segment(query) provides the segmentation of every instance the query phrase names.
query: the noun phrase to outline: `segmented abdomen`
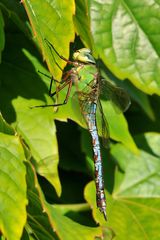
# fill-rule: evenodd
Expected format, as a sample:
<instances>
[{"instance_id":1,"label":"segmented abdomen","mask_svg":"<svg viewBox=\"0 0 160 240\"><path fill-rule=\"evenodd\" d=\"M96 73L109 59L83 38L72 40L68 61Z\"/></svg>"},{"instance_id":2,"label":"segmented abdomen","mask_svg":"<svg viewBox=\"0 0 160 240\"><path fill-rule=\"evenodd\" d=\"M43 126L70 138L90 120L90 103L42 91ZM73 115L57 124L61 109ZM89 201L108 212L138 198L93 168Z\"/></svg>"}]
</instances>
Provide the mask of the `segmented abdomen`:
<instances>
[{"instance_id":1,"label":"segmented abdomen","mask_svg":"<svg viewBox=\"0 0 160 240\"><path fill-rule=\"evenodd\" d=\"M84 116L86 120L92 139L93 151L94 156L95 174L96 190L97 206L103 214L106 219L106 200L104 190L104 189L103 170L101 152L100 149L100 145L97 128L96 121L96 114L97 104L94 102L93 101L90 105L90 111L87 112L89 113L84 113Z\"/></svg>"}]
</instances>

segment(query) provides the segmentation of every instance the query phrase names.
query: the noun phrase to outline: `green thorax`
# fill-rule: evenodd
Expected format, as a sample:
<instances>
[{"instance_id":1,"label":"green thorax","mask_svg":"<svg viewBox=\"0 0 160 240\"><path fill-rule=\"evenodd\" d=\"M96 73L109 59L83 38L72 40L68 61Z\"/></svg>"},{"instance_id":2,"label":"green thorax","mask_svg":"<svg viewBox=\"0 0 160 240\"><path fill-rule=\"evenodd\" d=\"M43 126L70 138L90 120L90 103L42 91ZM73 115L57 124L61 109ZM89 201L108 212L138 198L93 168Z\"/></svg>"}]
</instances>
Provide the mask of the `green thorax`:
<instances>
[{"instance_id":1,"label":"green thorax","mask_svg":"<svg viewBox=\"0 0 160 240\"><path fill-rule=\"evenodd\" d=\"M74 75L74 79L75 83L77 80L78 84L78 91L82 91L86 86L91 85L92 85L91 82L93 82L93 86L97 81L97 75L98 73L97 68L95 64L84 64L82 63L80 64L76 67L74 67L75 77Z\"/></svg>"}]
</instances>

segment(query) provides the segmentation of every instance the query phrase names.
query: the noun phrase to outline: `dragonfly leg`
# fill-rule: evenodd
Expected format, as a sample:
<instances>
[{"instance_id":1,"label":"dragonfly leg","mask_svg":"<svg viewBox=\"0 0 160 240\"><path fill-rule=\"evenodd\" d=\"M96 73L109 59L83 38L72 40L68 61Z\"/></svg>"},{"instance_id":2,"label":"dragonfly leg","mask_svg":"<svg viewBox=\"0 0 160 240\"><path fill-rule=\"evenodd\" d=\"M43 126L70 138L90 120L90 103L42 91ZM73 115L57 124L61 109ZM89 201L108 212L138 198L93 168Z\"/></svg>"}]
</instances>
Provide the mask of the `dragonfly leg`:
<instances>
[{"instance_id":1,"label":"dragonfly leg","mask_svg":"<svg viewBox=\"0 0 160 240\"><path fill-rule=\"evenodd\" d=\"M46 74L38 70L38 74L39 73L48 78L52 80L53 77ZM55 79L54 80L54 81L59 83L59 81Z\"/></svg>"},{"instance_id":2,"label":"dragonfly leg","mask_svg":"<svg viewBox=\"0 0 160 240\"><path fill-rule=\"evenodd\" d=\"M68 85L68 90L66 96L71 92L70 91L70 89L72 85L72 80L68 80L66 81L61 85L57 87L56 91L55 91L52 93L51 91L53 80L56 80L53 78L51 78L51 82L49 92L49 96L52 97L58 93ZM69 93L68 92L69 90Z\"/></svg>"},{"instance_id":3,"label":"dragonfly leg","mask_svg":"<svg viewBox=\"0 0 160 240\"><path fill-rule=\"evenodd\" d=\"M58 53L58 52L52 44L53 43L50 43L45 37L44 41L45 40L51 51L51 48L57 55L57 56L69 64L73 64L74 66L74 62L67 59ZM60 66L58 67L62 70L60 67Z\"/></svg>"},{"instance_id":4,"label":"dragonfly leg","mask_svg":"<svg viewBox=\"0 0 160 240\"><path fill-rule=\"evenodd\" d=\"M64 87L68 85L68 88L66 96L63 102L64 103L60 103L52 105L52 106L56 107L61 106L67 104L69 98L72 85L72 80L71 80L67 82L65 82L65 84L58 89L58 92L56 90L53 94L52 92L52 96L53 96L62 90Z\"/></svg>"},{"instance_id":5,"label":"dragonfly leg","mask_svg":"<svg viewBox=\"0 0 160 240\"><path fill-rule=\"evenodd\" d=\"M69 76L72 72L72 70L70 70L66 72L65 71L65 75L62 80L62 81L57 80L54 78L53 77L53 76L48 75L38 70L38 74L39 73L48 78L51 80L50 87L51 89L52 85L54 79L54 82L56 82L60 84L64 83L68 78Z\"/></svg>"},{"instance_id":6,"label":"dragonfly leg","mask_svg":"<svg viewBox=\"0 0 160 240\"><path fill-rule=\"evenodd\" d=\"M64 77L63 77L62 81L59 81L54 78L52 77L54 76L50 76L38 70L38 72L51 80L50 83L49 92L49 96L53 97L56 93L60 92L67 84L70 84L67 82L70 82L70 80L68 80L68 78L72 72L72 70L70 70L66 72ZM53 83L53 81L59 83L59 84L63 84L63 86L59 87L57 92L56 90L54 93L51 92Z\"/></svg>"},{"instance_id":7,"label":"dragonfly leg","mask_svg":"<svg viewBox=\"0 0 160 240\"><path fill-rule=\"evenodd\" d=\"M32 110L32 108L36 108L41 107L41 108L50 107L55 107L65 105L68 101L72 85L72 80L67 80L69 81L64 82L64 84L56 88L58 89L52 93L51 90L52 84L54 79L52 76L51 81L49 92L49 95L52 97L58 93L65 87L68 85L68 90L65 98L63 102L64 103L52 104L46 105L42 105L30 107Z\"/></svg>"}]
</instances>

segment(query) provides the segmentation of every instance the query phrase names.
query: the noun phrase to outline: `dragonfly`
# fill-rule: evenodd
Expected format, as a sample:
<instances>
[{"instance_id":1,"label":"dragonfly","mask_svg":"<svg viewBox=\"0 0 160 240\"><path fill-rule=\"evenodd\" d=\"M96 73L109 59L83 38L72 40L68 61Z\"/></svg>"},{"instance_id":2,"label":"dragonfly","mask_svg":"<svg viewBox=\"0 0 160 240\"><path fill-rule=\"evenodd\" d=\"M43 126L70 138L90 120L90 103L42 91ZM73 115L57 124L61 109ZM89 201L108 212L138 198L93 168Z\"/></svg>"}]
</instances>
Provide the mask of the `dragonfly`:
<instances>
[{"instance_id":1,"label":"dragonfly","mask_svg":"<svg viewBox=\"0 0 160 240\"><path fill-rule=\"evenodd\" d=\"M53 97L66 87L68 87L67 93L65 98L63 102L49 105L45 105L35 106L33 107L48 107L52 106L56 107L61 106L67 104L71 91L73 83L75 84L76 88L76 94L78 98L81 112L91 136L92 142L95 173L96 199L97 207L103 215L105 220L107 220L106 207L106 199L104 187L103 167L102 160L100 142L98 129L97 124L97 116L96 114L98 110L101 116L102 136L103 142L108 142L109 134L108 126L103 110L100 99L101 95L107 95L107 99L110 99L116 107L118 109L123 112L127 110L130 104L130 99L128 94L121 88L116 86L110 82L102 78L98 67L96 61L92 55L91 50L87 48L82 48L74 52L72 61L67 59L58 53L54 46L46 39L45 40L51 51L54 51L59 57L65 61L71 66L71 69L67 71L63 74L62 80L58 86L55 92L51 93L52 85L53 81L59 81L52 77L49 90L49 95ZM48 77L48 75L44 75Z\"/></svg>"}]
</instances>

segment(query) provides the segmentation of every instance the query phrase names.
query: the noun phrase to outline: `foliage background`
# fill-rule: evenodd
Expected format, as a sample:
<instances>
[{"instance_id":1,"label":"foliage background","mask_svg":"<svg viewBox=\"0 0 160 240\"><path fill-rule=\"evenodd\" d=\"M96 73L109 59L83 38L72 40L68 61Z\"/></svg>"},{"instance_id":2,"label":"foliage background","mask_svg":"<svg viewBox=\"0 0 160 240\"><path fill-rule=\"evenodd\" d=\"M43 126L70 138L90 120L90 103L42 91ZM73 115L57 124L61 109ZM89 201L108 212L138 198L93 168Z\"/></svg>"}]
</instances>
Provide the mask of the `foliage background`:
<instances>
[{"instance_id":1,"label":"foliage background","mask_svg":"<svg viewBox=\"0 0 160 240\"><path fill-rule=\"evenodd\" d=\"M23 0L21 5L17 0L0 0L0 105L1 111L0 130L0 180L1 184L0 203L0 225L1 239L15 240L22 239L70 239L113 239L146 239L155 240L160 239L159 227L160 211L160 190L159 186L160 154L160 125L159 121L160 113L160 82L159 78L160 68L160 1L136 0L107 1L93 0L88 1L76 0L63 1L31 0ZM43 38L48 39L55 47L59 53L68 58L72 53L74 49L84 46L92 49L94 57L102 59L104 64L101 68L103 75L128 91L132 100L132 105L125 115L116 113L109 101L102 100L103 106L110 130L111 141L110 150L102 149L107 200L107 211L108 219L106 223L96 207L95 198L94 171L90 138L89 134L82 122L79 111L71 98L68 104L55 112L53 108L38 109L30 109L31 106L54 103L48 95L48 91L50 80L37 72L39 71L53 76L60 81L62 73L56 66L55 61L64 69L66 63L52 55ZM64 100L65 90L59 96L59 101Z\"/></svg>"}]
</instances>

